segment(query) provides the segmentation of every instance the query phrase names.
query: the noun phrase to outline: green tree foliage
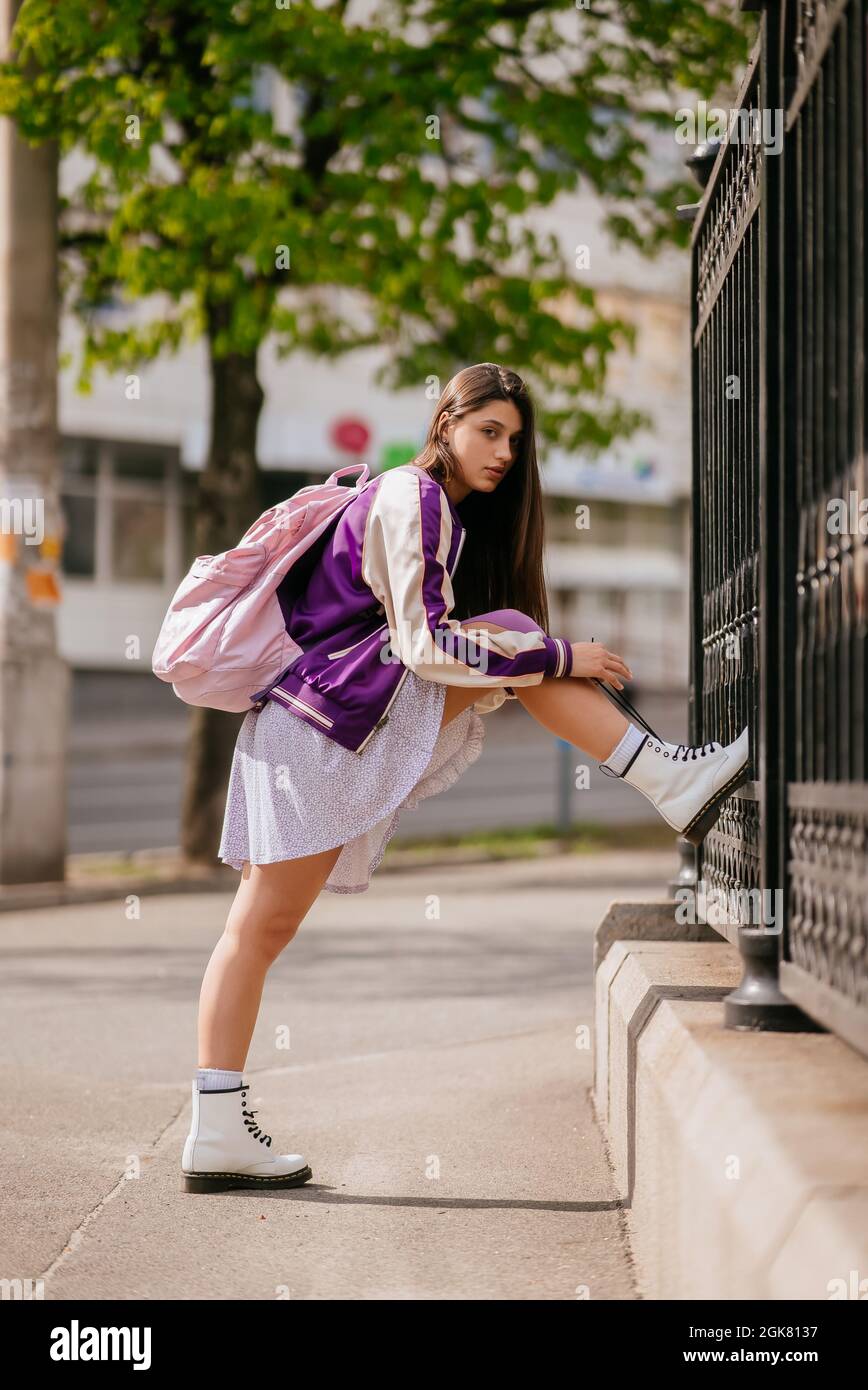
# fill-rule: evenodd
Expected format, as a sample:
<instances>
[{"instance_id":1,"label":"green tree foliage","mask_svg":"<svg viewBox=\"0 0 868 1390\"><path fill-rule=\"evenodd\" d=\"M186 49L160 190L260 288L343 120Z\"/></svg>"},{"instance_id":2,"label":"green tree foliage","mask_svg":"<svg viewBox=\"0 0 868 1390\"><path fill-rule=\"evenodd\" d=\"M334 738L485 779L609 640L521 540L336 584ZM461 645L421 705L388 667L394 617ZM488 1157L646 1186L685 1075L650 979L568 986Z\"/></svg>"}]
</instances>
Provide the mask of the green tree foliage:
<instances>
[{"instance_id":1,"label":"green tree foliage","mask_svg":"<svg viewBox=\"0 0 868 1390\"><path fill-rule=\"evenodd\" d=\"M211 440L198 491L196 552L215 553L232 545L259 509L255 440L263 396L257 375L258 347L270 337L281 357L303 350L332 360L363 346L385 349L380 385L418 388L475 361L497 360L522 372L534 389L543 439L592 452L635 427L640 417L603 396L608 356L631 336L629 324L601 311L574 254L536 226L535 213L565 191L584 189L604 198L609 232L649 253L687 233L674 217L675 204L694 196L685 179L667 180L655 166L651 144L654 133L671 132L686 89L713 98L746 54L745 29L729 0L590 0L589 6L536 0L319 0L23 0L13 31L10 59L0 66L0 108L30 142L51 140L86 157L87 174L61 202L59 282L65 306L83 325L78 389L89 390L96 365L125 375L186 341L206 340L212 384ZM213 862L237 720L211 711L195 711L184 805L183 847L190 859ZM156 308L118 325L95 311L109 300L133 305L153 297ZM276 117L263 89L275 78L287 108ZM589 242L577 225L576 246Z\"/></svg>"},{"instance_id":2,"label":"green tree foliage","mask_svg":"<svg viewBox=\"0 0 868 1390\"><path fill-rule=\"evenodd\" d=\"M745 24L735 22L731 0L590 0L589 7L532 0L386 0L378 5L240 0L24 0L15 29L16 61L0 69L0 107L29 139L54 138L93 157L92 172L63 206L63 282L86 329L79 384L87 388L95 362L124 371L209 330L207 305L225 305L212 350L250 355L272 333L282 356L300 348L333 359L357 347L382 345L389 353L379 381L392 387L414 386L476 360L497 359L526 372L539 388L542 434L568 447L599 447L631 422L627 413L601 399L608 356L628 326L597 311L594 294L556 240L534 230L530 214L565 190L591 188L607 201L609 231L649 253L687 233L673 216L676 202L692 196L684 181L657 181L647 143L653 131L674 129L674 112L689 87L711 98L746 54ZM92 308L113 295L129 300L163 294L172 307L146 324L117 329L98 322ZM288 82L293 116L280 128L254 92L271 71Z\"/></svg>"}]
</instances>

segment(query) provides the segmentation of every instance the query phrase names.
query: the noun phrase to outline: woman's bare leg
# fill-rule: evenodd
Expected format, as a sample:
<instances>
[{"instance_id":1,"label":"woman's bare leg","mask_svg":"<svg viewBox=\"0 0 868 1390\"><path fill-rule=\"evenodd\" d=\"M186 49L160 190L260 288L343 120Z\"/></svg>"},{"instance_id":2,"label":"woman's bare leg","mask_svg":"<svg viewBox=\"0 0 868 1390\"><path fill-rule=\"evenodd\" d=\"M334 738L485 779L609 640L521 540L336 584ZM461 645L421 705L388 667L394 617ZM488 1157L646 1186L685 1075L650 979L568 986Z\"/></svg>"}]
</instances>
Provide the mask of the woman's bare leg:
<instances>
[{"instance_id":1,"label":"woman's bare leg","mask_svg":"<svg viewBox=\"0 0 868 1390\"><path fill-rule=\"evenodd\" d=\"M540 684L530 687L514 687L517 698L542 726L601 761L611 754L628 729L629 722L588 678L561 678L545 677Z\"/></svg>"},{"instance_id":2,"label":"woman's bare leg","mask_svg":"<svg viewBox=\"0 0 868 1390\"><path fill-rule=\"evenodd\" d=\"M589 678L544 677L541 683L531 686L513 686L517 698L542 726L601 761L610 755L627 730L629 722ZM481 696L481 687L447 686L441 727ZM501 624L474 619L473 626L485 626L493 630L504 630Z\"/></svg>"},{"instance_id":3,"label":"woman's bare leg","mask_svg":"<svg viewBox=\"0 0 868 1390\"><path fill-rule=\"evenodd\" d=\"M205 972L200 995L198 1034L199 1067L243 1071L260 1005L265 976L270 965L292 939L324 885L342 849L342 845L321 853L268 865L246 865L222 935L213 952Z\"/></svg>"}]
</instances>

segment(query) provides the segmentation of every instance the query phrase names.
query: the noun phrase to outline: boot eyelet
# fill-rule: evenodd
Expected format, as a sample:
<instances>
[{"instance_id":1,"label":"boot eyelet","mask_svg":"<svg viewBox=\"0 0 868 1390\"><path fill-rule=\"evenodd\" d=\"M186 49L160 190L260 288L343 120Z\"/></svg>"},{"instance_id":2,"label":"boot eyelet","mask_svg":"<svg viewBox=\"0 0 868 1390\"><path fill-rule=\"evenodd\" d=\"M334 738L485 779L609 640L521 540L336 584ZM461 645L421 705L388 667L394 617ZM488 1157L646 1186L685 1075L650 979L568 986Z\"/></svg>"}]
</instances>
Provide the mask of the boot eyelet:
<instances>
[{"instance_id":1,"label":"boot eyelet","mask_svg":"<svg viewBox=\"0 0 868 1390\"><path fill-rule=\"evenodd\" d=\"M667 759L669 755L668 752L664 752L664 757L667 757Z\"/></svg>"},{"instance_id":2,"label":"boot eyelet","mask_svg":"<svg viewBox=\"0 0 868 1390\"><path fill-rule=\"evenodd\" d=\"M656 750L657 752L661 752L662 751L660 747L661 746L656 746Z\"/></svg>"}]
</instances>

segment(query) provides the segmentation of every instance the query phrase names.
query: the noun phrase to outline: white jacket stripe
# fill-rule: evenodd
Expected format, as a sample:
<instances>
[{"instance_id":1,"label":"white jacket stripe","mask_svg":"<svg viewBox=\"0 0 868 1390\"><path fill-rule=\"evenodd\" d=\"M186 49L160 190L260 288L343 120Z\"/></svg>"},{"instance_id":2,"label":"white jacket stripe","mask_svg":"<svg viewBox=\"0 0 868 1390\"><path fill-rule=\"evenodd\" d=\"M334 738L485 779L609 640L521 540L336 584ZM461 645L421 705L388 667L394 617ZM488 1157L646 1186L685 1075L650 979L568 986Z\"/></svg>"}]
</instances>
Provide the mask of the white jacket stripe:
<instances>
[{"instance_id":1,"label":"white jacket stripe","mask_svg":"<svg viewBox=\"0 0 868 1390\"><path fill-rule=\"evenodd\" d=\"M454 606L454 593L446 564L452 537L452 519L444 490L434 479L424 480L413 469L399 468L382 476L367 514L361 564L362 578L383 605L391 634L392 650L403 663L422 677L449 684L492 687L539 684L551 659L551 639L540 631L491 631L466 625L448 616ZM564 669L562 644L557 643L558 667Z\"/></svg>"}]
</instances>

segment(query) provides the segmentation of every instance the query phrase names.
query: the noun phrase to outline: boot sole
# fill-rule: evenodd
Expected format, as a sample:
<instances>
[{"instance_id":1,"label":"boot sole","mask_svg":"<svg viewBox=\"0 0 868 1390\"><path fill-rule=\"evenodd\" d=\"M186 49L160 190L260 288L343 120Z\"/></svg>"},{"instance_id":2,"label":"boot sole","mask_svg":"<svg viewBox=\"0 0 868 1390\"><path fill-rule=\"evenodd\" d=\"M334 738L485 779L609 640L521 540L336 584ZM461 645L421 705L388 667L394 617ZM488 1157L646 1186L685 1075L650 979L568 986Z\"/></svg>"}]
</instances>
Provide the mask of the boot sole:
<instances>
[{"instance_id":1,"label":"boot sole","mask_svg":"<svg viewBox=\"0 0 868 1390\"><path fill-rule=\"evenodd\" d=\"M217 1192L240 1188L272 1189L298 1186L308 1181L312 1176L311 1166L307 1166L289 1174L273 1177L264 1177L225 1172L182 1174L182 1190L195 1193Z\"/></svg>"},{"instance_id":2,"label":"boot sole","mask_svg":"<svg viewBox=\"0 0 868 1390\"><path fill-rule=\"evenodd\" d=\"M739 787L749 780L748 766L749 757L737 773L715 795L689 824L678 833L695 846L699 846L720 817L723 802Z\"/></svg>"}]
</instances>

